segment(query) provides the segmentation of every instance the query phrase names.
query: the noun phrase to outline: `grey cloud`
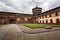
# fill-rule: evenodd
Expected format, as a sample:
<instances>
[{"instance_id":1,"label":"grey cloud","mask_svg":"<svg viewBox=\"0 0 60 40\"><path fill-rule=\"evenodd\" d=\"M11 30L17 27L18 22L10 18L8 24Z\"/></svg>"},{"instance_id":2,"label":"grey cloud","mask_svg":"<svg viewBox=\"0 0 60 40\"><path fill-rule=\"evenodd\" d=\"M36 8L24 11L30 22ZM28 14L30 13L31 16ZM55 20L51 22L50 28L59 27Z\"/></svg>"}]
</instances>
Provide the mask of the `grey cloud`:
<instances>
[{"instance_id":1,"label":"grey cloud","mask_svg":"<svg viewBox=\"0 0 60 40\"><path fill-rule=\"evenodd\" d=\"M12 12L20 12L12 7L8 6L2 2L0 0L0 11Z\"/></svg>"},{"instance_id":2,"label":"grey cloud","mask_svg":"<svg viewBox=\"0 0 60 40\"><path fill-rule=\"evenodd\" d=\"M32 8L36 6L37 5L43 9L43 12L51 9L56 7L60 6L60 0L0 0L0 2L3 2L1 4L4 3L5 4L3 8L1 8L2 12L3 10L8 11L9 10L10 12L12 8L13 10L11 11L16 12L14 11L19 12L31 14L32 12ZM7 8L5 10L5 7L9 7ZM1 5L0 5L0 6L1 6Z\"/></svg>"}]
</instances>

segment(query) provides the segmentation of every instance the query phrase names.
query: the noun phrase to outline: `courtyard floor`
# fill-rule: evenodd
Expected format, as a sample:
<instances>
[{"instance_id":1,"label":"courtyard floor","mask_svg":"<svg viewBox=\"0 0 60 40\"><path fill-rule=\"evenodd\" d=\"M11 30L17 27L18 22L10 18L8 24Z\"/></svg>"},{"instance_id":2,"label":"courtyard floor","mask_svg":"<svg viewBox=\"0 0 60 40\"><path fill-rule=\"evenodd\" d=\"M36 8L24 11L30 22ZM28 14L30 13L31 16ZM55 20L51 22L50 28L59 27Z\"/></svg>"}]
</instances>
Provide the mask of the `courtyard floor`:
<instances>
[{"instance_id":1,"label":"courtyard floor","mask_svg":"<svg viewBox=\"0 0 60 40\"><path fill-rule=\"evenodd\" d=\"M4 25L0 26L0 40L60 40L60 28L47 29L31 29L18 24L6 24L8 25Z\"/></svg>"}]
</instances>

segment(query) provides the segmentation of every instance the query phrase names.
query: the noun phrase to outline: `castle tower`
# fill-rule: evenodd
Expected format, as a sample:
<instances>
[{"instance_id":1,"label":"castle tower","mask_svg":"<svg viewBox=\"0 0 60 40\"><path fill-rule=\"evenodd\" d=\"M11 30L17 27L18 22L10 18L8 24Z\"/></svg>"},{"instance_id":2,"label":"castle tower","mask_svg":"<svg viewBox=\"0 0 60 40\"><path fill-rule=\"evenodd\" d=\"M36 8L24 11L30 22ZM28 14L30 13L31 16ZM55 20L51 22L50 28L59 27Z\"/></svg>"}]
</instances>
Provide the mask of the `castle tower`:
<instances>
[{"instance_id":1,"label":"castle tower","mask_svg":"<svg viewBox=\"0 0 60 40\"><path fill-rule=\"evenodd\" d=\"M42 10L42 8L36 6L36 7L32 9L33 15L33 16L37 16L41 14Z\"/></svg>"}]
</instances>

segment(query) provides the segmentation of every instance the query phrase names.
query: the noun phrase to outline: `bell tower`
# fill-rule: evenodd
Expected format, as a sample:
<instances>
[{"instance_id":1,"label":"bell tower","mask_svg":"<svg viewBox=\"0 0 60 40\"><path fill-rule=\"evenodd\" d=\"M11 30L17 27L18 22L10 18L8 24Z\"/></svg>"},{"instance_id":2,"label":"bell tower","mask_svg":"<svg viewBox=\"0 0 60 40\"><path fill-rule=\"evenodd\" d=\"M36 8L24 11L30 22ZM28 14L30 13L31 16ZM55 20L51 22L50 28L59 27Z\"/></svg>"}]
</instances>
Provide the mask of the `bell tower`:
<instances>
[{"instance_id":1,"label":"bell tower","mask_svg":"<svg viewBox=\"0 0 60 40\"><path fill-rule=\"evenodd\" d=\"M37 6L36 7L32 9L33 15L33 16L37 16L41 14L42 10L43 9Z\"/></svg>"}]
</instances>

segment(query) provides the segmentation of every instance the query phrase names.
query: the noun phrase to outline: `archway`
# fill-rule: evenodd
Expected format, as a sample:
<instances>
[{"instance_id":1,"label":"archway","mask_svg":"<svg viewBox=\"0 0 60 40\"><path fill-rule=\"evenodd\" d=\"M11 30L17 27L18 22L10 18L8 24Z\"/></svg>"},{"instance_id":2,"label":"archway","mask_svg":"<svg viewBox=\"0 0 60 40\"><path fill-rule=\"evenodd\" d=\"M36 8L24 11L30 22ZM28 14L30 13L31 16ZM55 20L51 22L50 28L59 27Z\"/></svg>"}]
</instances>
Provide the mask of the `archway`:
<instances>
[{"instance_id":1,"label":"archway","mask_svg":"<svg viewBox=\"0 0 60 40\"><path fill-rule=\"evenodd\" d=\"M44 19L43 22L44 24Z\"/></svg>"},{"instance_id":2,"label":"archway","mask_svg":"<svg viewBox=\"0 0 60 40\"><path fill-rule=\"evenodd\" d=\"M41 24L41 19L40 22Z\"/></svg>"},{"instance_id":3,"label":"archway","mask_svg":"<svg viewBox=\"0 0 60 40\"><path fill-rule=\"evenodd\" d=\"M53 21L54 20L50 19L50 23L53 23Z\"/></svg>"},{"instance_id":4,"label":"archway","mask_svg":"<svg viewBox=\"0 0 60 40\"><path fill-rule=\"evenodd\" d=\"M48 20L46 20L46 23L48 23Z\"/></svg>"},{"instance_id":5,"label":"archway","mask_svg":"<svg viewBox=\"0 0 60 40\"><path fill-rule=\"evenodd\" d=\"M9 20L10 24L16 23L15 19L11 19Z\"/></svg>"},{"instance_id":6,"label":"archway","mask_svg":"<svg viewBox=\"0 0 60 40\"><path fill-rule=\"evenodd\" d=\"M59 23L60 22L58 18L56 19L56 23Z\"/></svg>"}]
</instances>

